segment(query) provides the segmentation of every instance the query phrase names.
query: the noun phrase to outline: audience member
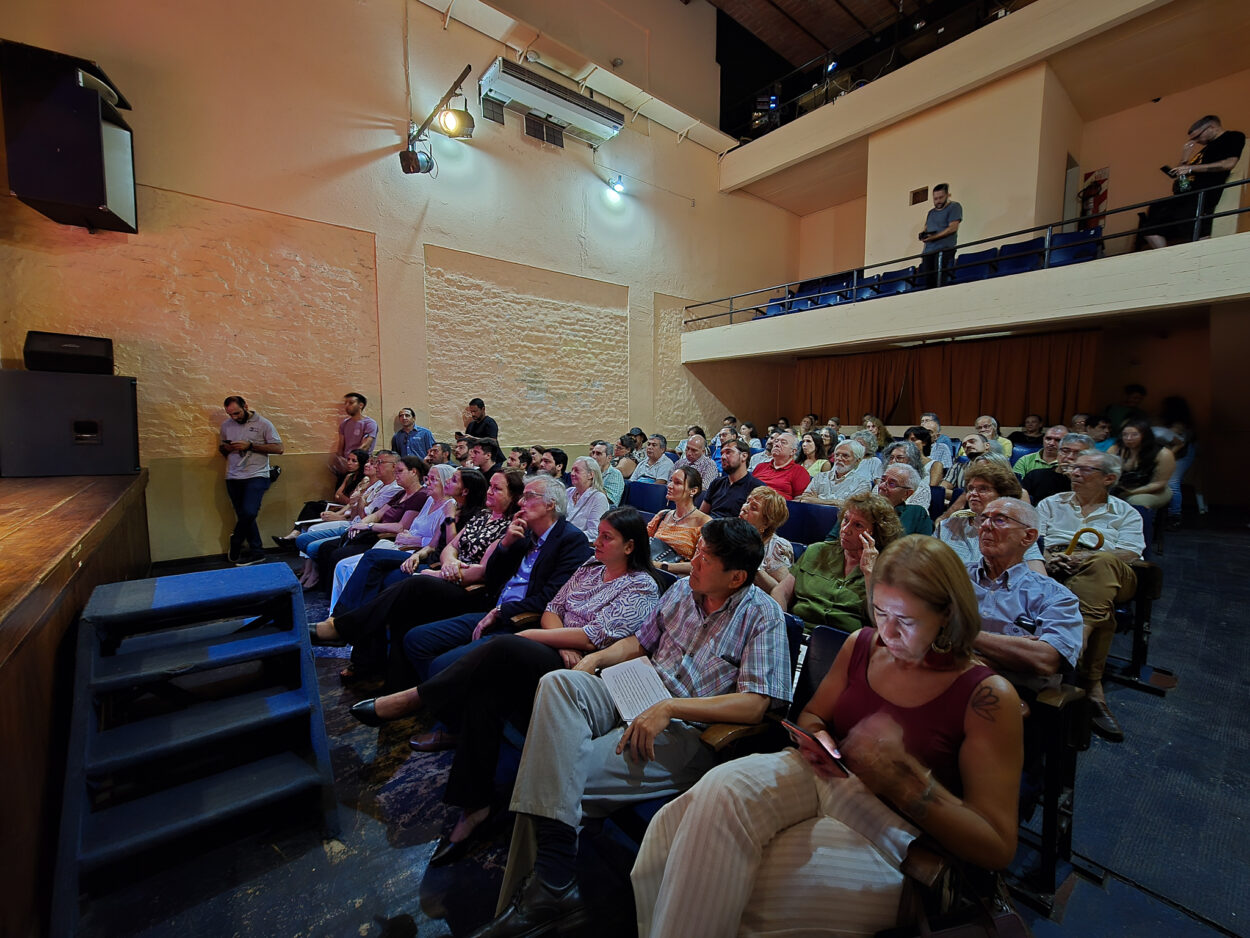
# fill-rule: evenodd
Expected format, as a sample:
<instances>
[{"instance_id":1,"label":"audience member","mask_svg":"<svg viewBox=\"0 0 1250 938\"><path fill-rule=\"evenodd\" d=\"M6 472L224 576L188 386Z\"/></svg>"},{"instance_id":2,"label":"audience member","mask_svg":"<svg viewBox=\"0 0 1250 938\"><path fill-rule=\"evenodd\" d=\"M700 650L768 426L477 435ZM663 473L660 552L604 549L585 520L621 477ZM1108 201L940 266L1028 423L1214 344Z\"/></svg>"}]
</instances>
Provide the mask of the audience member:
<instances>
[{"instance_id":1,"label":"audience member","mask_svg":"<svg viewBox=\"0 0 1250 938\"><path fill-rule=\"evenodd\" d=\"M636 634L583 658L574 671L552 671L540 680L511 805L517 816L501 897L505 910L477 934L515 935L557 924L562 928L585 915L575 875L577 829L584 816L603 816L625 803L686 789L714 764L714 755L699 739L704 723L720 721L757 723L771 706L784 704L790 697L790 667L782 613L753 582L763 552L758 532L739 518L709 521L690 576L669 587L656 611ZM604 684L593 671L648 654L672 697L650 707L625 727Z\"/></svg>"},{"instance_id":2,"label":"audience member","mask_svg":"<svg viewBox=\"0 0 1250 938\"><path fill-rule=\"evenodd\" d=\"M286 536L271 536L278 548L289 549L295 546L295 540L301 532L300 522L317 521L347 520L347 504L351 496L363 482L368 486L365 475L365 468L371 456L363 450L356 450L349 454L347 460L347 472L329 502L322 500L306 502L302 508L296 524Z\"/></svg>"},{"instance_id":3,"label":"audience member","mask_svg":"<svg viewBox=\"0 0 1250 938\"><path fill-rule=\"evenodd\" d=\"M1036 414L1029 414L1024 419L1021 429L1009 434L1007 438L1014 446L1027 447L1040 447L1043 442L1043 427L1044 421L1042 417Z\"/></svg>"},{"instance_id":4,"label":"audience member","mask_svg":"<svg viewBox=\"0 0 1250 938\"><path fill-rule=\"evenodd\" d=\"M884 421L874 415L865 414L862 423L862 429L872 432L876 441L875 452L881 453L894 439Z\"/></svg>"},{"instance_id":5,"label":"audience member","mask_svg":"<svg viewBox=\"0 0 1250 938\"><path fill-rule=\"evenodd\" d=\"M532 465L532 459L529 449L525 447L513 447L509 451L505 459L505 469L510 469L517 470L525 474L530 474Z\"/></svg>"},{"instance_id":6,"label":"audience member","mask_svg":"<svg viewBox=\"0 0 1250 938\"><path fill-rule=\"evenodd\" d=\"M461 416L465 434L469 437L499 439L499 428L494 418L487 416L484 401L480 398L475 397L468 403Z\"/></svg>"},{"instance_id":7,"label":"audience member","mask_svg":"<svg viewBox=\"0 0 1250 938\"><path fill-rule=\"evenodd\" d=\"M739 426L738 430L741 439L746 442L752 455L762 452L764 443L757 435L755 425L751 422L742 422Z\"/></svg>"},{"instance_id":8,"label":"audience member","mask_svg":"<svg viewBox=\"0 0 1250 938\"><path fill-rule=\"evenodd\" d=\"M829 625L850 633L869 622L866 599L873 564L879 552L903 534L899 518L890 503L878 495L864 494L847 499L840 513L836 539L809 546L792 566L788 574L771 593L783 609L796 615L808 629L817 625Z\"/></svg>"},{"instance_id":9,"label":"audience member","mask_svg":"<svg viewBox=\"0 0 1250 938\"><path fill-rule=\"evenodd\" d=\"M469 435L457 431L455 435L455 441L452 448L452 463L458 468L476 468L472 462L469 451Z\"/></svg>"},{"instance_id":10,"label":"audience member","mask_svg":"<svg viewBox=\"0 0 1250 938\"><path fill-rule=\"evenodd\" d=\"M1147 394L1146 386L1139 384L1128 384L1123 387L1124 398L1121 403L1108 405L1104 412L1110 422L1112 434L1117 434L1127 421L1135 419L1144 420L1148 418L1147 412L1142 408L1142 404Z\"/></svg>"},{"instance_id":11,"label":"audience member","mask_svg":"<svg viewBox=\"0 0 1250 938\"><path fill-rule=\"evenodd\" d=\"M980 547L980 516L989 503L1000 498L1021 499L1023 493L1019 479L1007 468L994 462L978 461L968 466L964 477L965 490L960 499L940 520L935 533L938 538L952 547L966 565L978 562ZM1039 547L1035 544L1027 547L1024 559L1036 573L1044 574L1046 570Z\"/></svg>"},{"instance_id":12,"label":"audience member","mask_svg":"<svg viewBox=\"0 0 1250 938\"><path fill-rule=\"evenodd\" d=\"M818 429L813 428L803 432L800 443L800 452L796 461L809 473L809 477L821 472L827 472L831 467L831 463L826 457L827 452L823 436L821 436Z\"/></svg>"},{"instance_id":13,"label":"audience member","mask_svg":"<svg viewBox=\"0 0 1250 938\"><path fill-rule=\"evenodd\" d=\"M1058 450L1058 460L1053 467L1032 470L1025 475L1020 483L1034 505L1038 505L1044 499L1056 494L1072 490L1068 473L1070 468L1081 454L1093 447L1093 441L1088 435L1069 433L1061 439Z\"/></svg>"},{"instance_id":14,"label":"audience member","mask_svg":"<svg viewBox=\"0 0 1250 938\"><path fill-rule=\"evenodd\" d=\"M593 558L577 569L546 607L538 626L485 642L418 687L358 704L352 710L371 725L379 725L425 708L459 731L443 801L461 809L453 828L440 839L428 865L446 865L462 858L475 843L474 833L489 819L495 788L495 770L506 723L525 731L539 681L545 673L574 667L583 656L635 633L660 602L649 554L643 519L637 510L628 506L608 511L599 524Z\"/></svg>"},{"instance_id":15,"label":"audience member","mask_svg":"<svg viewBox=\"0 0 1250 938\"><path fill-rule=\"evenodd\" d=\"M567 488L568 508L565 520L583 531L592 542L598 535L600 519L610 506L604 488L599 464L590 456L575 459L570 471L571 485Z\"/></svg>"},{"instance_id":16,"label":"audience member","mask_svg":"<svg viewBox=\"0 0 1250 938\"><path fill-rule=\"evenodd\" d=\"M1217 115L1207 115L1190 125L1182 164L1169 171L1174 178L1172 190L1175 197L1152 205L1143 219L1143 224L1148 227L1163 225L1168 227L1156 228L1143 236L1151 249L1165 248L1169 243L1184 243L1210 237L1212 229L1212 219L1207 217L1198 222L1195 238L1195 221L1199 216L1212 214L1222 193L1221 189L1238 163L1245 144L1245 135L1241 132L1224 130Z\"/></svg>"},{"instance_id":17,"label":"audience member","mask_svg":"<svg viewBox=\"0 0 1250 938\"><path fill-rule=\"evenodd\" d=\"M415 424L415 412L412 408L404 407L399 411L397 418L401 428L393 434L390 447L394 451L401 457L412 456L425 459L430 448L434 443L434 437L429 429Z\"/></svg>"},{"instance_id":18,"label":"audience member","mask_svg":"<svg viewBox=\"0 0 1250 938\"><path fill-rule=\"evenodd\" d=\"M538 461L538 474L550 476L563 481L567 470L568 460L567 454L560 448L553 447L544 449Z\"/></svg>"},{"instance_id":19,"label":"audience member","mask_svg":"<svg viewBox=\"0 0 1250 938\"><path fill-rule=\"evenodd\" d=\"M920 232L919 239L923 244L921 260L915 281L920 289L931 288L950 283L953 275L952 269L956 261L957 232L963 217L961 204L949 199L949 187L947 183L939 183L932 188L933 208L927 212L924 230Z\"/></svg>"},{"instance_id":20,"label":"audience member","mask_svg":"<svg viewBox=\"0 0 1250 938\"><path fill-rule=\"evenodd\" d=\"M626 434L621 436L614 445L612 462L614 467L618 469L624 479L629 480L639 464L635 458L633 449L634 439L631 435Z\"/></svg>"},{"instance_id":21,"label":"audience member","mask_svg":"<svg viewBox=\"0 0 1250 938\"><path fill-rule=\"evenodd\" d=\"M1023 456L1013 464L1013 470L1018 477L1022 479L1030 472L1036 469L1052 469L1057 465L1059 457L1059 448L1063 439L1070 432L1064 425L1056 425L1046 429L1042 437L1040 450Z\"/></svg>"},{"instance_id":22,"label":"audience member","mask_svg":"<svg viewBox=\"0 0 1250 938\"><path fill-rule=\"evenodd\" d=\"M236 521L229 539L227 559L237 565L251 565L263 559L263 543L256 520L263 497L271 482L269 456L284 453L283 442L271 422L254 411L248 411L244 397L233 395L223 401L227 419L220 426L219 453L227 459L225 474L227 492L236 516ZM350 463L345 459L343 469L348 470Z\"/></svg>"},{"instance_id":23,"label":"audience member","mask_svg":"<svg viewBox=\"0 0 1250 938\"><path fill-rule=\"evenodd\" d=\"M630 478L630 482L667 483L673 472L675 463L666 456L667 440L663 435L657 433L652 435L647 441L645 455L634 471Z\"/></svg>"},{"instance_id":24,"label":"audience member","mask_svg":"<svg viewBox=\"0 0 1250 938\"><path fill-rule=\"evenodd\" d=\"M769 433L763 444L762 449L752 455L748 464L748 471L753 473L756 467L761 464L772 459L772 448L775 441L778 436L778 432L773 428Z\"/></svg>"},{"instance_id":25,"label":"audience member","mask_svg":"<svg viewBox=\"0 0 1250 938\"><path fill-rule=\"evenodd\" d=\"M330 469L339 478L347 473L347 456L354 450L362 449L372 453L378 430L376 422L363 414L367 401L365 396L357 392L350 392L343 397L343 406L346 416L340 423L338 431L338 442L330 463Z\"/></svg>"},{"instance_id":26,"label":"audience member","mask_svg":"<svg viewBox=\"0 0 1250 938\"><path fill-rule=\"evenodd\" d=\"M1168 483L1171 493L1168 524L1171 529L1180 527L1182 515L1182 499L1181 484L1184 477L1194 462L1197 454L1194 420L1187 401L1181 396L1169 396L1162 400L1160 418L1161 428L1156 428L1155 433L1173 454L1176 464Z\"/></svg>"},{"instance_id":27,"label":"audience member","mask_svg":"<svg viewBox=\"0 0 1250 938\"><path fill-rule=\"evenodd\" d=\"M777 418L774 425L777 431L784 431L790 429L790 424L787 418L783 416Z\"/></svg>"},{"instance_id":28,"label":"audience member","mask_svg":"<svg viewBox=\"0 0 1250 938\"><path fill-rule=\"evenodd\" d=\"M472 466L480 471L488 481L496 473L504 469L505 457L496 439L490 438L484 438L470 437L466 439L469 449L469 459Z\"/></svg>"},{"instance_id":29,"label":"audience member","mask_svg":"<svg viewBox=\"0 0 1250 938\"><path fill-rule=\"evenodd\" d=\"M872 591L872 624L847 641L797 723L808 736L795 739L800 749L747 756L712 769L691 791L665 806L650 824L632 873L641 938L786 934L873 935L898 923L905 878L901 868L912 840L924 833L968 864L991 869L1006 867L1016 853L1022 738L1020 703L1011 685L972 655L981 622L967 574L947 548L930 538L911 535L885 550L877 562ZM839 752L854 777L849 778L832 756Z\"/></svg>"},{"instance_id":30,"label":"audience member","mask_svg":"<svg viewBox=\"0 0 1250 938\"><path fill-rule=\"evenodd\" d=\"M864 454L863 443L853 439L838 443L834 448L831 469L813 477L808 487L797 500L808 503L841 506L850 497L870 492L874 482L868 471L860 471Z\"/></svg>"},{"instance_id":31,"label":"audience member","mask_svg":"<svg viewBox=\"0 0 1250 938\"><path fill-rule=\"evenodd\" d=\"M721 453L723 474L716 477L707 487L699 510L712 517L734 517L739 515L740 509L752 490L765 484L748 471L747 466L749 451L747 444L737 439L726 442Z\"/></svg>"},{"instance_id":32,"label":"audience member","mask_svg":"<svg viewBox=\"0 0 1250 938\"><path fill-rule=\"evenodd\" d=\"M1092 419L1092 424L1088 433L1093 442L1093 448L1103 452L1109 451L1116 441L1116 437L1113 431L1111 419L1101 415Z\"/></svg>"},{"instance_id":33,"label":"audience member","mask_svg":"<svg viewBox=\"0 0 1250 938\"><path fill-rule=\"evenodd\" d=\"M1136 588L1136 575L1129 564L1141 558L1144 546L1142 517L1132 505L1109 494L1121 475L1121 460L1110 453L1084 452L1069 469L1072 491L1045 498L1038 506L1040 536L1046 540L1046 565L1048 573L1065 584L1079 598L1084 622L1084 646L1077 673L1094 707L1092 726L1095 732L1112 743L1122 741L1124 734L1106 702L1102 684L1105 663L1115 629L1115 603L1130 600ZM1084 538L1074 553L1065 553L1073 538L1084 528L1093 528L1103 536L1101 548L1087 547Z\"/></svg>"},{"instance_id":34,"label":"audience member","mask_svg":"<svg viewBox=\"0 0 1250 938\"><path fill-rule=\"evenodd\" d=\"M878 455L879 445L879 437L874 431L866 429L860 429L850 435L850 439L858 441L864 449L864 455L860 465L861 471L870 476L874 484L882 475L884 464Z\"/></svg>"},{"instance_id":35,"label":"audience member","mask_svg":"<svg viewBox=\"0 0 1250 938\"><path fill-rule=\"evenodd\" d=\"M633 457L636 463L640 463L645 455L645 447L649 437L640 427L632 427L629 433L633 439Z\"/></svg>"},{"instance_id":36,"label":"audience member","mask_svg":"<svg viewBox=\"0 0 1250 938\"><path fill-rule=\"evenodd\" d=\"M945 444L933 442L932 432L923 426L908 427L903 436L904 441L912 442L919 448L923 461L922 479L927 480L927 484L935 486L940 485L946 471L951 465L953 458L952 452Z\"/></svg>"},{"instance_id":37,"label":"audience member","mask_svg":"<svg viewBox=\"0 0 1250 938\"><path fill-rule=\"evenodd\" d=\"M718 473L723 472L722 451L724 446L731 441L736 441L738 438L736 428L728 427L722 427L716 435L714 444L708 455L715 465Z\"/></svg>"},{"instance_id":38,"label":"audience member","mask_svg":"<svg viewBox=\"0 0 1250 938\"><path fill-rule=\"evenodd\" d=\"M687 466L674 471L667 485L667 498L675 504L675 509L666 509L653 516L647 528L651 541L651 553L656 566L664 571L684 576L690 572L690 561L696 551L703 527L710 517L696 508L696 500L703 487L702 480L695 467Z\"/></svg>"},{"instance_id":39,"label":"audience member","mask_svg":"<svg viewBox=\"0 0 1250 938\"><path fill-rule=\"evenodd\" d=\"M797 439L793 433L786 431L779 434L773 443L772 448L771 460L762 462L754 468L754 475L763 482L778 491L785 499L792 500L801 495L807 488L811 480L809 472L795 462Z\"/></svg>"},{"instance_id":40,"label":"audience member","mask_svg":"<svg viewBox=\"0 0 1250 938\"><path fill-rule=\"evenodd\" d=\"M388 450L379 450L366 466L366 476L372 478L371 484L362 491L360 485L349 500L346 519L329 520L313 525L296 539L295 546L307 559L300 577L301 584L308 590L319 586L321 576L318 570L317 559L321 549L332 544L331 551L339 546L339 540L353 522L369 517L377 517L384 508L403 491L395 479L396 455Z\"/></svg>"},{"instance_id":41,"label":"audience member","mask_svg":"<svg viewBox=\"0 0 1250 938\"><path fill-rule=\"evenodd\" d=\"M920 418L920 426L930 431L933 443L932 455L942 463L945 468L949 469L957 448L953 440L942 432L942 424L937 414L933 412L925 412ZM944 454L950 458L944 459ZM945 451L940 447L945 446Z\"/></svg>"},{"instance_id":42,"label":"audience member","mask_svg":"<svg viewBox=\"0 0 1250 938\"><path fill-rule=\"evenodd\" d=\"M987 415L978 416L974 426L977 432L987 440L990 445L992 452L996 446L999 453L1009 459L1012 454L1013 447L1010 440L1000 435L999 423L994 417Z\"/></svg>"},{"instance_id":43,"label":"audience member","mask_svg":"<svg viewBox=\"0 0 1250 938\"><path fill-rule=\"evenodd\" d=\"M722 421L722 427L728 427L736 431L738 424L737 417L731 414L724 417Z\"/></svg>"},{"instance_id":44,"label":"audience member","mask_svg":"<svg viewBox=\"0 0 1250 938\"><path fill-rule=\"evenodd\" d=\"M764 556L755 578L755 585L769 592L784 578L793 562L793 548L790 542L776 533L789 517L787 502L778 492L762 484L750 492L740 510L739 517L751 524L760 534L764 548Z\"/></svg>"},{"instance_id":45,"label":"audience member","mask_svg":"<svg viewBox=\"0 0 1250 938\"><path fill-rule=\"evenodd\" d=\"M877 488L877 494L886 499L895 510L898 515L903 534L916 534L931 535L933 531L933 524L928 508L909 502L910 497L918 490L923 490L928 495L928 486L923 486L920 475L911 464L892 462L886 466L881 480Z\"/></svg>"},{"instance_id":46,"label":"audience member","mask_svg":"<svg viewBox=\"0 0 1250 938\"><path fill-rule=\"evenodd\" d=\"M428 466L451 462L452 445L444 442L435 442L430 446L425 458Z\"/></svg>"},{"instance_id":47,"label":"audience member","mask_svg":"<svg viewBox=\"0 0 1250 938\"><path fill-rule=\"evenodd\" d=\"M615 506L619 505L624 492L625 481L621 471L613 465L610 457L611 447L605 440L596 440L590 445L589 454L595 461L600 469L604 491L610 505Z\"/></svg>"},{"instance_id":48,"label":"audience member","mask_svg":"<svg viewBox=\"0 0 1250 938\"><path fill-rule=\"evenodd\" d=\"M702 434L692 433L687 439L683 456L677 460L674 466L674 470L688 466L692 466L697 469L702 479L708 484L719 475L715 462L706 455L706 439Z\"/></svg>"},{"instance_id":49,"label":"audience member","mask_svg":"<svg viewBox=\"0 0 1250 938\"><path fill-rule=\"evenodd\" d=\"M1069 432L1080 433L1088 433L1088 428L1087 424L1090 419L1090 415L1082 412L1078 412L1073 414L1069 422Z\"/></svg>"},{"instance_id":50,"label":"audience member","mask_svg":"<svg viewBox=\"0 0 1250 938\"><path fill-rule=\"evenodd\" d=\"M930 475L924 464L920 449L914 443L906 441L891 442L882 452L881 457L884 466L883 475L890 465L908 465L916 472L917 482L907 499L907 503L921 508L927 513L932 502L932 496L926 481ZM940 471L940 467L936 463L932 464Z\"/></svg>"},{"instance_id":51,"label":"audience member","mask_svg":"<svg viewBox=\"0 0 1250 938\"><path fill-rule=\"evenodd\" d=\"M971 463L988 453L990 445L987 438L976 432L965 435L961 442L959 452L953 461L951 468L945 474L941 484L947 490L948 498L952 496L955 490L963 488L965 472Z\"/></svg>"},{"instance_id":52,"label":"audience member","mask_svg":"<svg viewBox=\"0 0 1250 938\"><path fill-rule=\"evenodd\" d=\"M1171 449L1160 445L1147 420L1131 418L1122 425L1116 444L1109 451L1121 458L1122 470L1118 483L1111 493L1133 504L1154 510L1168 506L1174 498L1168 484L1177 465Z\"/></svg>"}]
</instances>

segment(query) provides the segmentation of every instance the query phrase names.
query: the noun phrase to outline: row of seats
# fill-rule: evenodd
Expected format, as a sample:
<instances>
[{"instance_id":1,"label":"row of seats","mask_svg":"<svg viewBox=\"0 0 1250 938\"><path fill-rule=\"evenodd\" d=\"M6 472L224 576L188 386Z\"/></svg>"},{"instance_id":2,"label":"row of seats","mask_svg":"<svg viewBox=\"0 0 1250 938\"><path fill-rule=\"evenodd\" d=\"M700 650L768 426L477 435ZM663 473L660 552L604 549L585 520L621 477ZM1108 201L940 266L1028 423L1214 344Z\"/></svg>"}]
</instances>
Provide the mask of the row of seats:
<instances>
[{"instance_id":1,"label":"row of seats","mask_svg":"<svg viewBox=\"0 0 1250 938\"><path fill-rule=\"evenodd\" d=\"M1051 267L1058 267L1093 260L1103 254L1102 227L1097 227L1082 231L1051 234L1049 253L1043 236L984 250L959 253L948 276L952 283L965 283ZM770 298L756 318L767 318L808 309L823 308L909 292L924 287L917 280L918 267L912 266L867 276L856 270L801 283L793 295Z\"/></svg>"}]
</instances>

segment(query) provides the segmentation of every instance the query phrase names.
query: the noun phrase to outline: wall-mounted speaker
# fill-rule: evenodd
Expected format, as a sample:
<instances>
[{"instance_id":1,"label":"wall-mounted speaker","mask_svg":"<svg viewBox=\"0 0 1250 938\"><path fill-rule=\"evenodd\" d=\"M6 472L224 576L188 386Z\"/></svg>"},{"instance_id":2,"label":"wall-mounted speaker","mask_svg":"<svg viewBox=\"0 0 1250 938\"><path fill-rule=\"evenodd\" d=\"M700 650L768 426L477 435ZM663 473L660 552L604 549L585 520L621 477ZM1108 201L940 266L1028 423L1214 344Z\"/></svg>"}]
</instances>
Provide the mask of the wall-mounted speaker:
<instances>
[{"instance_id":1,"label":"wall-mounted speaker","mask_svg":"<svg viewBox=\"0 0 1250 938\"><path fill-rule=\"evenodd\" d=\"M52 333L32 330L27 332L23 350L26 370L112 375L114 370L113 343L111 339L102 337Z\"/></svg>"},{"instance_id":2,"label":"wall-mounted speaker","mask_svg":"<svg viewBox=\"0 0 1250 938\"><path fill-rule=\"evenodd\" d=\"M119 112L131 107L97 63L60 53L0 39L0 104L2 108L10 190L16 197L56 222L98 229L137 233L132 131Z\"/></svg>"}]
</instances>

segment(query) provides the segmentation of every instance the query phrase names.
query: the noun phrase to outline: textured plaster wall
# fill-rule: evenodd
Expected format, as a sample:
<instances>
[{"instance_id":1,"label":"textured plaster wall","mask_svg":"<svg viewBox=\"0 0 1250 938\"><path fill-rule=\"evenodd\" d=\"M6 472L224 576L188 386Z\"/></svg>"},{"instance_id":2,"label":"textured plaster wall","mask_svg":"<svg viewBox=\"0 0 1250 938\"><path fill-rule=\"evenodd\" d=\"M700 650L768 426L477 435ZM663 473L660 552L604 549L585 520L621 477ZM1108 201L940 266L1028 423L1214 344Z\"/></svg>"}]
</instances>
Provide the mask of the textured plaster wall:
<instances>
[{"instance_id":1,"label":"textured plaster wall","mask_svg":"<svg viewBox=\"0 0 1250 938\"><path fill-rule=\"evenodd\" d=\"M579 455L589 440L605 432L605 416L628 414L628 371L620 365L629 360L628 289L618 285L536 269L507 261L426 245L425 296L430 372L444 376L430 398L438 402L435 420L441 426L458 421L463 402L480 395L499 424L503 445L543 442L580 443Z\"/></svg>"}]
</instances>

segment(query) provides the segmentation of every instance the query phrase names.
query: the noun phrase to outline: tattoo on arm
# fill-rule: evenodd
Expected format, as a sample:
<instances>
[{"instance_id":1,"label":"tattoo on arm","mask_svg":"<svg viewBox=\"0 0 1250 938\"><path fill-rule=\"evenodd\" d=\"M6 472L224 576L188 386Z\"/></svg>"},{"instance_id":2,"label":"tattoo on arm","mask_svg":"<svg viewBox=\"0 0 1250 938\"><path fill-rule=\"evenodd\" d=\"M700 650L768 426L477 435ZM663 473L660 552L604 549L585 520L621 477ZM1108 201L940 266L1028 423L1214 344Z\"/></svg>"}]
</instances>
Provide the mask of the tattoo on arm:
<instances>
[{"instance_id":1,"label":"tattoo on arm","mask_svg":"<svg viewBox=\"0 0 1250 938\"><path fill-rule=\"evenodd\" d=\"M987 685L981 685L974 693L971 702L971 707L976 714L987 721L992 722L996 721L996 713L999 708L1000 698L993 688Z\"/></svg>"}]
</instances>

